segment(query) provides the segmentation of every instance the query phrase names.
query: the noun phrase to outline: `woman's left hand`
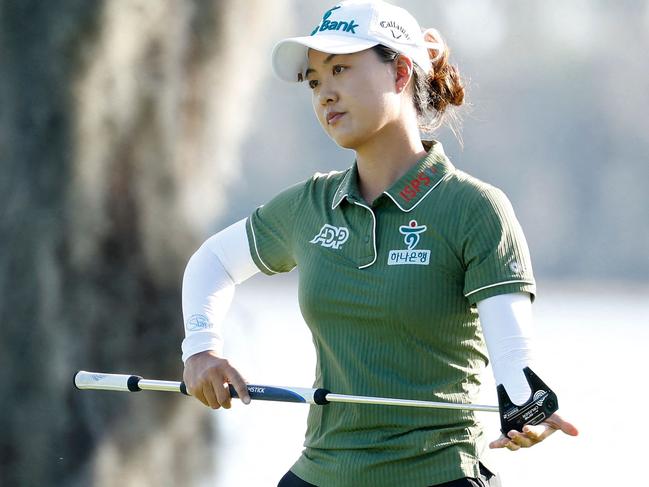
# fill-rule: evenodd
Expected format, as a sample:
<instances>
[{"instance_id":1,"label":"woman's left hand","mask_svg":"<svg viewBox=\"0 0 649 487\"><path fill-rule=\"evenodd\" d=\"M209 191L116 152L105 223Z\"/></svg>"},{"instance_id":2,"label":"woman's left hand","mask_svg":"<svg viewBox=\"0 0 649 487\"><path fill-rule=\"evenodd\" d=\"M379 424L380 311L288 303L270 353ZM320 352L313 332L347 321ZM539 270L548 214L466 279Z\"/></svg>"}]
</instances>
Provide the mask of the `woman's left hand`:
<instances>
[{"instance_id":1,"label":"woman's left hand","mask_svg":"<svg viewBox=\"0 0 649 487\"><path fill-rule=\"evenodd\" d=\"M521 448L528 448L542 441L556 431L560 431L571 436L578 436L578 429L572 424L562 419L556 412L545 421L537 425L525 425L522 432L513 430L508 432L507 436L502 436L489 444L490 449L503 448L507 448L513 452Z\"/></svg>"}]
</instances>

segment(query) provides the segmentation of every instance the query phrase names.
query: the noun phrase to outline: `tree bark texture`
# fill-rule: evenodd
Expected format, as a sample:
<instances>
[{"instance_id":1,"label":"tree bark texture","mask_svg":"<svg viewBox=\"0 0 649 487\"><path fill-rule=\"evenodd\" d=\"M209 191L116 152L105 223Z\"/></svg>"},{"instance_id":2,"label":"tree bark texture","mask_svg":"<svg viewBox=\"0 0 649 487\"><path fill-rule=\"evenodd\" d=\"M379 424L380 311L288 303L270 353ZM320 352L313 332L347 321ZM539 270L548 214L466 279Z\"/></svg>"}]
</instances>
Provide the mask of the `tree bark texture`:
<instances>
[{"instance_id":1,"label":"tree bark texture","mask_svg":"<svg viewBox=\"0 0 649 487\"><path fill-rule=\"evenodd\" d=\"M258 81L269 72L268 59L272 33L268 19L284 7L284 2L245 1L174 1L4 0L0 5L0 379L0 485L42 486L47 485L82 486L193 485L215 468L211 415L194 400L157 393L127 394L74 390L71 377L77 369L139 374L153 378L179 379L182 369L179 347L182 336L180 286L184 264L226 204L221 194L237 174L238 151L251 115Z\"/></svg>"}]
</instances>

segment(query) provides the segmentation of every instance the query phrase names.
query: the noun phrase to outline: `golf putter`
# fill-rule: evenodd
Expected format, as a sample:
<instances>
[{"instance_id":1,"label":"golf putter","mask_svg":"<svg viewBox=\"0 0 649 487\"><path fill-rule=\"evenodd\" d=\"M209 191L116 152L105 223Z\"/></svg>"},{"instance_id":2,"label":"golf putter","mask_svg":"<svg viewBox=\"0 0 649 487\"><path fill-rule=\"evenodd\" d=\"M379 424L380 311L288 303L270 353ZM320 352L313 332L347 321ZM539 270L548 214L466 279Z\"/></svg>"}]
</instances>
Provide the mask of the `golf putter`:
<instances>
[{"instance_id":1,"label":"golf putter","mask_svg":"<svg viewBox=\"0 0 649 487\"><path fill-rule=\"evenodd\" d=\"M505 436L512 428L520 432L525 424L535 425L542 422L558 409L557 395L527 366L523 371L532 392L529 399L523 405L517 405L512 402L502 384L497 386L499 406L487 405L437 402L407 399L360 396L334 393L322 388L315 389L296 387L284 387L248 384L246 385L249 396L254 400L258 400L314 404L324 406L330 403L349 403L443 409L470 410L499 413L501 422L501 430ZM189 396L185 383L181 382L145 379L137 375L123 374L111 374L80 371L75 374L74 383L78 389L91 389L133 392L145 390L173 392L179 392ZM231 397L238 398L238 393L230 383L229 388Z\"/></svg>"}]
</instances>

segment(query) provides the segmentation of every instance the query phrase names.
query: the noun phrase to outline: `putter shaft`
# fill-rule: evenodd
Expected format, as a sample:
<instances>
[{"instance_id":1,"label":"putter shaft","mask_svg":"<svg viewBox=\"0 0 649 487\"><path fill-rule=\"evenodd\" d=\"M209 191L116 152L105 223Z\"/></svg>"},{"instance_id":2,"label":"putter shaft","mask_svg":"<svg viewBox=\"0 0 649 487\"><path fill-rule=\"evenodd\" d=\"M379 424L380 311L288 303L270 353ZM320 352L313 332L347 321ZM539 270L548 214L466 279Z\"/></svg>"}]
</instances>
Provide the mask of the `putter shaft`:
<instances>
[{"instance_id":1,"label":"putter shaft","mask_svg":"<svg viewBox=\"0 0 649 487\"><path fill-rule=\"evenodd\" d=\"M450 403L392 398L373 397L339 394L332 393L324 389L316 389L247 384L248 394L253 399L286 402L295 402L324 405L330 402L384 405L426 408L447 409L499 412L498 406ZM155 380L145 379L135 375L115 374L109 374L79 371L75 376L75 386L80 389L110 390L114 391L135 392L143 390L187 393L184 383L176 381ZM231 397L238 398L236 390L230 385Z\"/></svg>"},{"instance_id":2,"label":"putter shaft","mask_svg":"<svg viewBox=\"0 0 649 487\"><path fill-rule=\"evenodd\" d=\"M490 412L499 412L498 406L472 404L450 403L427 401L403 399L374 397L348 395L329 393L325 397L330 402L351 403L370 404L394 406L401 406L425 408L468 410Z\"/></svg>"}]
</instances>

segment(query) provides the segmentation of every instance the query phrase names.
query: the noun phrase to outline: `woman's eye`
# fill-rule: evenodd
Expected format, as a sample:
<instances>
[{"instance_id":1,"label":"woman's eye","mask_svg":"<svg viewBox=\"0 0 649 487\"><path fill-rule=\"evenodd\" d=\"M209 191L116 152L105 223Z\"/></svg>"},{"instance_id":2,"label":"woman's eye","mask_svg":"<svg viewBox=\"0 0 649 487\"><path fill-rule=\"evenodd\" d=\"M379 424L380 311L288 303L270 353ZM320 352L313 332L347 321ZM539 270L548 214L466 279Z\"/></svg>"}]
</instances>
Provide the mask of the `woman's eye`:
<instances>
[{"instance_id":1,"label":"woman's eye","mask_svg":"<svg viewBox=\"0 0 649 487\"><path fill-rule=\"evenodd\" d=\"M317 80L310 80L309 79L308 84L311 89L314 89L317 85Z\"/></svg>"},{"instance_id":2,"label":"woman's eye","mask_svg":"<svg viewBox=\"0 0 649 487\"><path fill-rule=\"evenodd\" d=\"M332 69L332 70L334 74L338 74L342 73L345 68L344 66L340 65L334 65Z\"/></svg>"}]
</instances>

